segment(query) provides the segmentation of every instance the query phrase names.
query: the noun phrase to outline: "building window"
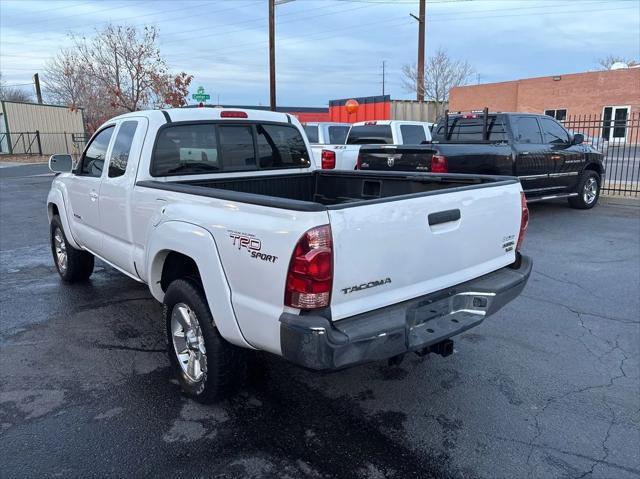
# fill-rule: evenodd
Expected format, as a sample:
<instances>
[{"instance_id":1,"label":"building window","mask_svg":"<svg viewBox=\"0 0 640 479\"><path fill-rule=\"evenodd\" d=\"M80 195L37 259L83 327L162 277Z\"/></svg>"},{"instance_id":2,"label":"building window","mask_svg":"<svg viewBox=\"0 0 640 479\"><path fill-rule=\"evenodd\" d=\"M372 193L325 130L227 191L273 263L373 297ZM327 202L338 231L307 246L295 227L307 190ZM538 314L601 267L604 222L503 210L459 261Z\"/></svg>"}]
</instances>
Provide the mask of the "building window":
<instances>
[{"instance_id":1,"label":"building window","mask_svg":"<svg viewBox=\"0 0 640 479\"><path fill-rule=\"evenodd\" d=\"M603 108L603 125L601 137L609 141L616 143L623 143L626 141L627 133L627 128L630 126L629 121L629 113L630 107L626 106L607 106Z\"/></svg>"},{"instance_id":2,"label":"building window","mask_svg":"<svg viewBox=\"0 0 640 479\"><path fill-rule=\"evenodd\" d=\"M547 109L549 110L545 110L544 114L553 118L554 118L559 121L564 121L566 118L567 114L567 110L565 109Z\"/></svg>"}]
</instances>

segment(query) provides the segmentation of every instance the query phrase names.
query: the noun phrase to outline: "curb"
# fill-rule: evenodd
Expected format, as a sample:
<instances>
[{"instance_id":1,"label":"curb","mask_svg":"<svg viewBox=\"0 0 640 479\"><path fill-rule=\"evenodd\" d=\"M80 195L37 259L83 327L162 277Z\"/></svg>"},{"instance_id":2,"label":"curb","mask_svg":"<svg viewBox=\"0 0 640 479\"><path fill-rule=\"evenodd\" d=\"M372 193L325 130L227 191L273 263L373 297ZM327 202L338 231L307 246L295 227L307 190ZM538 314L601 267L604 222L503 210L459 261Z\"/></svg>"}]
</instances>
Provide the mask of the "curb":
<instances>
[{"instance_id":1,"label":"curb","mask_svg":"<svg viewBox=\"0 0 640 479\"><path fill-rule=\"evenodd\" d=\"M600 203L613 206L629 206L640 207L640 197L611 196L605 195L600 196Z\"/></svg>"}]
</instances>

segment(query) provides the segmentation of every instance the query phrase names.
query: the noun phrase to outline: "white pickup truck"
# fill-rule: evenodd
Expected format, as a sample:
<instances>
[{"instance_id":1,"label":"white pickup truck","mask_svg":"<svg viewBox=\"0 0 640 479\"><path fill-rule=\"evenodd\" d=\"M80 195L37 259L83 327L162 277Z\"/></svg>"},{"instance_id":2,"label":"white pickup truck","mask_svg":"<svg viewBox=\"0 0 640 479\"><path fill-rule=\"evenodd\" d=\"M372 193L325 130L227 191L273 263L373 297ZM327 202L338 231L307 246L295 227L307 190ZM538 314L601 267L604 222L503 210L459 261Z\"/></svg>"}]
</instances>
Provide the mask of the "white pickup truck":
<instances>
[{"instance_id":1,"label":"white pickup truck","mask_svg":"<svg viewBox=\"0 0 640 479\"><path fill-rule=\"evenodd\" d=\"M70 155L53 155L49 166L56 174L47 201L53 259L63 281L70 282L89 280L97 257L131 278L147 284L152 295L163 304L169 356L184 392L202 401L215 400L231 392L245 369L246 349L267 351L310 369L331 370L375 360L399 360L406 352L451 354L453 336L476 325L519 294L529 277L532 261L519 253L529 217L518 180L510 177L318 170L311 165L308 145L299 122L287 114L261 111L201 108L132 112L107 121L92 137L74 169Z\"/></svg>"},{"instance_id":2,"label":"white pickup truck","mask_svg":"<svg viewBox=\"0 0 640 479\"><path fill-rule=\"evenodd\" d=\"M343 144L315 144L311 141L314 160L318 168L325 169L354 170L356 168L360 147L365 144L412 145L418 145L431 141L430 123L412 121L391 120L369 121L353 123Z\"/></svg>"}]
</instances>

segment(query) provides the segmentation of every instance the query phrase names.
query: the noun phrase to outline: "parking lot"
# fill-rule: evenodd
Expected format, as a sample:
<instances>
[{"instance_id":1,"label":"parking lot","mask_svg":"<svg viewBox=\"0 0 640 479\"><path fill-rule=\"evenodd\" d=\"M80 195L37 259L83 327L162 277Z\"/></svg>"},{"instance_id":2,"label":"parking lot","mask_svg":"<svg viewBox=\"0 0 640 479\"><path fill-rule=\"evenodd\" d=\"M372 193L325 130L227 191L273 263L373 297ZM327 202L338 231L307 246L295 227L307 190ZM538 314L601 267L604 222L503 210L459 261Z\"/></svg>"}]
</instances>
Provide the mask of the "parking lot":
<instances>
[{"instance_id":1,"label":"parking lot","mask_svg":"<svg viewBox=\"0 0 640 479\"><path fill-rule=\"evenodd\" d=\"M166 357L164 326L160 321L160 306L143 286L100 263L88 284L70 286L60 283L49 250L45 203L51 179L40 165L1 169L0 174L0 359L0 424L2 477L188 476L193 477L384 477L493 478L558 477L627 478L640 477L640 207L608 200L593 210L581 211L568 208L565 202L532 204L525 252L534 258L534 272L522 295L484 323L456 338L455 354L447 358L407 356L400 367L377 363L329 374L310 373L270 356L237 397L214 406L204 406L180 396Z\"/></svg>"}]
</instances>

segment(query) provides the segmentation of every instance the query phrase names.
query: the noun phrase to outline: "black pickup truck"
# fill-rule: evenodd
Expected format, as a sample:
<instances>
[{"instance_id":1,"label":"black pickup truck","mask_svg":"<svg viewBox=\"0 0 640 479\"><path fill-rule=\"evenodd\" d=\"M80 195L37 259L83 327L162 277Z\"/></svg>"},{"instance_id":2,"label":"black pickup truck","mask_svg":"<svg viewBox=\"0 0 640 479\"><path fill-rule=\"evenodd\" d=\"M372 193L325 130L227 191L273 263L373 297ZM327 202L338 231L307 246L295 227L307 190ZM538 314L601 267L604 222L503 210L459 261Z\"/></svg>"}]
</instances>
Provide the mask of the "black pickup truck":
<instances>
[{"instance_id":1,"label":"black pickup truck","mask_svg":"<svg viewBox=\"0 0 640 479\"><path fill-rule=\"evenodd\" d=\"M602 154L583 142L583 134L571 134L557 120L545 115L517 113L490 113L486 110L480 113L462 114L446 114L432 129L432 142L416 146L388 145L363 145L359 152L357 168L364 170L416 171L438 173L466 173L515 176L519 178L529 202L566 197L573 208L590 209L597 203L604 174Z\"/></svg>"}]
</instances>

